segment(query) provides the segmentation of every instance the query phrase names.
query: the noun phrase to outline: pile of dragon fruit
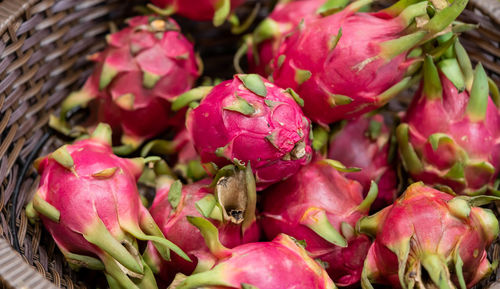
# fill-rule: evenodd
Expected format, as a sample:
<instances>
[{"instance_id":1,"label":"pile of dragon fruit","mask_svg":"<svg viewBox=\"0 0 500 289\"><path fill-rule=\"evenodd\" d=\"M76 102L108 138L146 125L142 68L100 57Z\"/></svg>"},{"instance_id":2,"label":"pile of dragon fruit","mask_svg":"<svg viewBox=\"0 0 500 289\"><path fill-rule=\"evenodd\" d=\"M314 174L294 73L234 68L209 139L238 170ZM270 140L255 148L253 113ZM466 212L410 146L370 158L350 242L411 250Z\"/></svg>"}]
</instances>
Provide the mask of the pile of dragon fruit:
<instances>
[{"instance_id":1,"label":"pile of dragon fruit","mask_svg":"<svg viewBox=\"0 0 500 289\"><path fill-rule=\"evenodd\" d=\"M107 36L107 48L89 58L95 62L95 69L81 90L72 93L61 105L60 114L50 118L50 126L74 140L35 162L41 184L25 211L33 221L41 220L72 269L86 268L103 272L110 288L240 288L245 289L318 288L472 288L495 270L499 260L488 260L487 250L499 234L499 224L493 211L485 207L500 198L497 179L500 167L500 94L493 80L489 79L480 63L474 67L459 39L461 33L478 27L455 20L466 7L467 0L402 0L385 9L375 11L372 0L281 0L267 18L242 37L241 47L234 57L238 73L231 79L196 86L202 73L202 60L171 14L197 21L210 21L206 25L230 25L236 33L247 29L234 13L244 0L152 0L148 7L152 14L130 18L126 27ZM413 90L411 104L395 118L385 112L390 101ZM68 118L76 108L85 108L89 114L86 122L73 125ZM137 188L154 187L156 194L151 202Z\"/></svg>"}]
</instances>

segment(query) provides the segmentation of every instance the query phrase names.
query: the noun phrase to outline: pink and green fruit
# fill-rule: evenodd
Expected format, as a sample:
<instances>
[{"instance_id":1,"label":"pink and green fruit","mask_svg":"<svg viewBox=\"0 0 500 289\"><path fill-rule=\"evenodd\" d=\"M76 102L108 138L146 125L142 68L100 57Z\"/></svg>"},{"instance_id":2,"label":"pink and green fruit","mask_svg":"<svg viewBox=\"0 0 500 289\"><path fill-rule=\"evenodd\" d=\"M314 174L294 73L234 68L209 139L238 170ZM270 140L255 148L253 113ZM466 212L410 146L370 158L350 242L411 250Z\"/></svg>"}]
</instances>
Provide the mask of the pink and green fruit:
<instances>
[{"instance_id":1,"label":"pink and green fruit","mask_svg":"<svg viewBox=\"0 0 500 289\"><path fill-rule=\"evenodd\" d=\"M259 241L260 235L260 230L254 218L249 220L248 225L240 220L226 220L219 206L224 199L221 192L217 194L217 187L210 186L213 180L205 179L192 184L185 185L164 176L158 179L155 199L149 211L167 239L179 245L181 249L189 255L193 262L189 262L175 255L169 261L163 260L155 247L149 244L147 252L150 265L154 272L167 282L171 282L177 273L188 275L210 269L216 259L211 253L198 229L190 224L186 216L206 217L219 231L218 237L223 245L230 248L246 243ZM222 197L217 205L216 197ZM247 214L246 218L253 218ZM226 180L228 184L232 180Z\"/></svg>"},{"instance_id":2,"label":"pink and green fruit","mask_svg":"<svg viewBox=\"0 0 500 289\"><path fill-rule=\"evenodd\" d=\"M238 165L250 163L256 177L257 189L261 190L270 185L285 179L296 173L301 167L310 161L312 153L310 145L310 122L304 115L298 103L302 101L298 95L291 90L284 90L255 74L238 74L232 79L215 86L196 108L188 112L186 125L203 163L213 163L219 168L228 164L237 163Z\"/></svg>"},{"instance_id":3,"label":"pink and green fruit","mask_svg":"<svg viewBox=\"0 0 500 289\"><path fill-rule=\"evenodd\" d=\"M492 272L492 265L488 262L486 249L499 235L499 223L492 211L474 206L487 203L493 197L473 197L455 196L430 188L421 183L413 183L394 204L372 216L362 219L358 224L358 230L375 238L364 264L362 282L363 289L372 288L371 283L382 284L396 288L470 288Z\"/></svg>"},{"instance_id":4,"label":"pink and green fruit","mask_svg":"<svg viewBox=\"0 0 500 289\"><path fill-rule=\"evenodd\" d=\"M324 159L305 166L296 174L287 180L269 188L264 194L262 218L261 224L267 237L271 239L282 233L287 234L298 240L304 240L307 245L306 249L311 257L323 263L329 275L338 286L348 286L357 284L360 280L363 263L371 243L370 239L366 236L355 232L356 221L369 214L370 206L377 196L377 188L374 182L367 197L363 201L363 188L358 182L344 177L338 170L348 170L340 162Z\"/></svg>"},{"instance_id":5,"label":"pink and green fruit","mask_svg":"<svg viewBox=\"0 0 500 289\"><path fill-rule=\"evenodd\" d=\"M279 1L270 15L266 19L262 21L252 34L248 36L247 47L247 59L249 67L249 71L266 77L272 74L272 61L278 53L279 46L289 33L296 29L300 22L311 19L319 18L320 14L318 11L326 1L322 0L299 0L297 1Z\"/></svg>"},{"instance_id":6,"label":"pink and green fruit","mask_svg":"<svg viewBox=\"0 0 500 289\"><path fill-rule=\"evenodd\" d=\"M459 58L441 59L435 64L430 56L426 58L424 65L424 78L420 88L397 130L399 150L403 165L414 180L419 181L464 195L472 195L498 193L494 184L500 170L500 111L489 95L487 76L480 63L474 72L464 48L458 42L453 46Z\"/></svg>"},{"instance_id":7,"label":"pink and green fruit","mask_svg":"<svg viewBox=\"0 0 500 289\"><path fill-rule=\"evenodd\" d=\"M438 12L424 25L414 25L416 18L428 17L430 3L426 1L410 1L402 0L387 9L376 12L361 13L356 11L374 1L368 0L360 0L352 3L339 12L322 18L306 21L290 36L283 42L273 63L274 67L273 78L276 84L281 87L294 89L304 100L304 112L312 121L325 125L344 119L356 117L380 107L413 83L414 68L421 50L417 49L420 44L434 37L452 22L466 6L467 1L455 1L448 7Z\"/></svg>"},{"instance_id":8,"label":"pink and green fruit","mask_svg":"<svg viewBox=\"0 0 500 289\"><path fill-rule=\"evenodd\" d=\"M97 62L94 71L81 90L73 93L62 103L61 117L64 121L67 112L76 106L85 106L92 100L97 101L97 108L94 112L98 122L104 122L110 124L116 137L121 135L122 147L115 152L125 154L138 147L144 140L155 136L170 128L178 128L183 126L184 112L175 112L171 110L171 103L180 95L190 90L200 74L199 65L194 53L193 46L180 32L180 28L173 19L152 16L138 16L128 20L128 26L122 30L107 36L108 47L104 50L91 56L91 60Z\"/></svg>"},{"instance_id":9,"label":"pink and green fruit","mask_svg":"<svg viewBox=\"0 0 500 289\"><path fill-rule=\"evenodd\" d=\"M208 21L212 20L215 26L219 26L223 24L225 20L229 17L231 11L245 2L242 0L151 0L152 4L159 8L159 12L163 14L177 14L192 20L203 21Z\"/></svg>"},{"instance_id":10,"label":"pink and green fruit","mask_svg":"<svg viewBox=\"0 0 500 289\"><path fill-rule=\"evenodd\" d=\"M335 133L332 137L329 146L328 157L339 161L346 166L359 168L362 170L355 172L345 173L346 177L358 181L363 187L363 191L366 196L370 188L372 180L376 182L378 186L378 194L377 198L371 207L371 211L377 211L393 203L397 195L397 177L395 167L390 163L389 158L391 143L391 135L382 115L377 115L372 116L366 115L347 122L342 126L341 130Z\"/></svg>"},{"instance_id":11,"label":"pink and green fruit","mask_svg":"<svg viewBox=\"0 0 500 289\"><path fill-rule=\"evenodd\" d=\"M156 284L150 268L144 263L138 250L137 240L151 241L165 259L170 259L170 249L186 261L190 259L180 248L165 238L148 211L141 203L136 183L146 162L143 158L126 159L115 156L111 148L111 128L105 124L99 124L89 139L80 140L71 145L65 145L43 158L37 160L36 165L40 174L40 185L31 202L27 207L27 215L34 219L40 218L69 263L76 267L81 266L104 271L110 283L116 282L125 288L156 288Z\"/></svg>"},{"instance_id":12,"label":"pink and green fruit","mask_svg":"<svg viewBox=\"0 0 500 289\"><path fill-rule=\"evenodd\" d=\"M189 217L189 221L199 227L209 247L218 260L214 267L207 271L189 276L172 289L206 288L210 289L223 288L268 289L295 288L300 284L300 288L334 289L336 286L322 267L308 255L307 251L287 235L281 234L270 242L263 242L243 244L232 249L225 248L217 239L217 229L209 222L201 218Z\"/></svg>"}]
</instances>

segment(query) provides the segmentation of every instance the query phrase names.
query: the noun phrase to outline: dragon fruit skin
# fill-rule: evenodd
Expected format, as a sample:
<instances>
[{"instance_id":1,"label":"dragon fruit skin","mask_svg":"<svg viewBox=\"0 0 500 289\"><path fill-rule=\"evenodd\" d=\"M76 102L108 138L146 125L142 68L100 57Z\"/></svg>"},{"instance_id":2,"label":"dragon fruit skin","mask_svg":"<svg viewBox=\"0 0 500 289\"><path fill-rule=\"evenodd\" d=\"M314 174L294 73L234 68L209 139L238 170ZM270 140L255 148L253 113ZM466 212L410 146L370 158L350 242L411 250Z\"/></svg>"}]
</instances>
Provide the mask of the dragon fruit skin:
<instances>
[{"instance_id":1,"label":"dragon fruit skin","mask_svg":"<svg viewBox=\"0 0 500 289\"><path fill-rule=\"evenodd\" d=\"M217 7L219 0L155 0L151 0L152 4L169 13L175 13L192 20L203 21L208 21L213 20L218 9L222 9ZM229 2L230 8L232 10L244 3L244 0L223 0ZM215 26L223 24L221 23Z\"/></svg>"},{"instance_id":2,"label":"dragon fruit skin","mask_svg":"<svg viewBox=\"0 0 500 289\"><path fill-rule=\"evenodd\" d=\"M188 262L174 255L170 261L163 260L154 247L149 245L148 250L149 257L152 259L156 266L152 266L154 271L158 272L161 278L170 283L176 274L180 272L186 275L190 275L195 270L199 260L203 262L212 258L209 250L204 241L203 237L195 227L189 224L186 216L202 216L196 207L198 202L213 193L209 186L211 182L208 178L192 184L182 186L182 196L179 204L174 210L168 199L170 190L172 183L170 180L160 179L157 186L157 192L152 207L149 209L151 214L166 237L174 243L179 245L181 249L189 255L193 262ZM232 248L245 243L256 242L260 239L260 229L255 221L242 235L242 230L241 225L228 222L222 222L212 219L209 220L219 229L219 238L222 244L228 248Z\"/></svg>"},{"instance_id":3,"label":"dragon fruit skin","mask_svg":"<svg viewBox=\"0 0 500 289\"><path fill-rule=\"evenodd\" d=\"M392 205L374 215L360 220L358 229L375 237L375 241L371 247L365 262L362 282L363 288L372 288L370 282L389 285L393 288L404 288L413 284L410 288L470 288L493 270L487 259L486 249L499 234L498 221L491 210L474 207L469 197L456 197L428 187L421 182L412 184L400 198ZM428 281L423 278L423 270L427 271Z\"/></svg>"},{"instance_id":4,"label":"dragon fruit skin","mask_svg":"<svg viewBox=\"0 0 500 289\"><path fill-rule=\"evenodd\" d=\"M411 85L413 78L405 75L416 61L410 51L422 41L431 37L449 24L441 22L444 26L437 27L440 17L434 17L428 23L411 34L403 35L405 28L410 25L416 16L426 15L427 1L422 1L402 9L406 1L401 1L390 8L374 13L355 13L363 6L372 2L363 0L354 2L341 11L329 16L306 22L283 42L274 61L273 79L278 86L293 89L304 98L304 113L314 122L326 125L339 120L352 118L373 110L383 105L399 92ZM459 11L464 8L467 1L456 1L452 4L456 9L443 9L440 13L449 15L452 10Z\"/></svg>"},{"instance_id":5,"label":"dragon fruit skin","mask_svg":"<svg viewBox=\"0 0 500 289\"><path fill-rule=\"evenodd\" d=\"M288 234L298 240L304 240L307 245L306 249L312 257L328 264L326 270L334 282L339 286L347 286L359 283L364 259L371 243L370 239L364 235L356 235L353 230L358 220L368 214L370 204L374 199L373 193L363 202L362 186L356 181L348 179L340 174L337 169L322 161L318 161L304 167L291 178L268 189L264 195L262 218L261 223L267 238L271 239L281 233ZM335 236L330 238L324 236Z\"/></svg>"},{"instance_id":6,"label":"dragon fruit skin","mask_svg":"<svg viewBox=\"0 0 500 289\"><path fill-rule=\"evenodd\" d=\"M129 20L127 27L107 37L108 46L104 51L92 55L91 59L97 63L93 73L84 85L83 89L70 95L62 104L61 118L64 118L67 112L77 105L85 105L92 100L97 100L98 106L96 114L97 122L110 123L116 136L122 134L122 144L135 148L148 138L155 136L169 128L182 126L185 112L172 112L170 103L183 93L191 89L199 74L197 61L192 44L179 32L180 28L174 20L150 16L138 16Z\"/></svg>"},{"instance_id":7,"label":"dragon fruit skin","mask_svg":"<svg viewBox=\"0 0 500 289\"><path fill-rule=\"evenodd\" d=\"M374 180L378 185L378 194L377 198L371 207L372 210L377 211L393 203L397 195L397 177L395 169L389 162L390 136L389 128L385 124L383 115L365 116L347 122L338 133L333 136L330 142L329 147L328 158L337 160L349 167L357 167L362 169L358 172L345 173L345 177L358 181L363 187L365 196L370 188L371 181Z\"/></svg>"},{"instance_id":8,"label":"dragon fruit skin","mask_svg":"<svg viewBox=\"0 0 500 289\"><path fill-rule=\"evenodd\" d=\"M294 242L289 236L282 234L270 242L249 243L230 249L223 248L219 253L221 256L218 263L211 270L189 276L173 289L205 288L209 289L224 288L254 288L265 289L298 288L299 283L301 288L332 289L336 287L323 268L309 256L305 250Z\"/></svg>"},{"instance_id":9,"label":"dragon fruit skin","mask_svg":"<svg viewBox=\"0 0 500 289\"><path fill-rule=\"evenodd\" d=\"M318 18L319 14L316 13L318 9L325 1L321 0L298 0L289 2L285 1L278 2L271 14L256 29L250 45L256 45L256 49L247 48L247 59L249 67L249 71L266 77L272 74L272 61L278 53L279 46L285 37L303 20Z\"/></svg>"},{"instance_id":10,"label":"dragon fruit skin","mask_svg":"<svg viewBox=\"0 0 500 289\"><path fill-rule=\"evenodd\" d=\"M178 152L177 162L180 163L186 164L193 160L197 159L198 155L195 148L193 143L190 137L190 135L186 128L176 135L175 139L176 145L176 149L179 153Z\"/></svg>"},{"instance_id":11,"label":"dragon fruit skin","mask_svg":"<svg viewBox=\"0 0 500 289\"><path fill-rule=\"evenodd\" d=\"M111 130L109 126L100 124L90 139L81 140L72 145L65 145L47 156L37 161L38 170L41 175L39 187L32 202L27 206L27 214L31 217L39 217L70 264L104 270L109 278L113 279L126 288L144 288L135 284L127 275L136 278L152 278L146 286L157 286L151 273L149 277L143 274L150 270L143 262L138 252L136 239L153 241L165 259L169 256L168 250L172 249L184 258L189 259L177 246L166 240L145 207L141 203L136 185L145 163L141 158L135 159L125 159L115 156L111 149Z\"/></svg>"},{"instance_id":12,"label":"dragon fruit skin","mask_svg":"<svg viewBox=\"0 0 500 289\"><path fill-rule=\"evenodd\" d=\"M270 185L291 176L299 170L301 166L309 162L312 153L309 136L310 128L310 122L303 114L301 109L292 96L295 92L287 92L255 74L244 75L240 73L233 78L218 85L203 99L198 107L188 112L186 125L203 163L213 162L219 167L236 162L250 163L256 176L257 189L261 190Z\"/></svg>"},{"instance_id":13,"label":"dragon fruit skin","mask_svg":"<svg viewBox=\"0 0 500 289\"><path fill-rule=\"evenodd\" d=\"M487 78L482 66L478 66L474 78L469 87L460 92L448 77L434 65L431 59L427 58L424 64L426 69L423 82L397 132L400 154L406 169L414 180L423 182L430 185L437 185L446 186L458 194L471 195L483 194L492 189L500 168L500 115L499 110L488 95L488 87Z\"/></svg>"}]
</instances>

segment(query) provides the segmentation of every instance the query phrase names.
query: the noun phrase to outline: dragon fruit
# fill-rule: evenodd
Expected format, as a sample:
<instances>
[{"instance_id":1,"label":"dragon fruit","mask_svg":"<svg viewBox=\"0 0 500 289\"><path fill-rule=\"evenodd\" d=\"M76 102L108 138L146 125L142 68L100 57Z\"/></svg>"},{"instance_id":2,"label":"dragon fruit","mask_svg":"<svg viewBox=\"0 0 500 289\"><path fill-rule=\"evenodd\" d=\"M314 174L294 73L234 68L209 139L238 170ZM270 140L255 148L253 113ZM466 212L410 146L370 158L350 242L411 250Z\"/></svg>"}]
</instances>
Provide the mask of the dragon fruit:
<instances>
[{"instance_id":1,"label":"dragon fruit","mask_svg":"<svg viewBox=\"0 0 500 289\"><path fill-rule=\"evenodd\" d=\"M480 280L491 272L492 268L487 259L486 249L499 234L499 224L493 212L474 206L486 203L490 197L457 197L428 187L419 182L412 184L394 204L374 215L360 220L357 228L362 232L374 236L375 240L370 248L363 270L362 285L364 289L373 288L370 282L389 285L393 288L470 288Z\"/></svg>"},{"instance_id":2,"label":"dragon fruit","mask_svg":"<svg viewBox=\"0 0 500 289\"><path fill-rule=\"evenodd\" d=\"M500 119L499 110L488 95L488 79L480 63L474 72L463 47L458 42L453 46L458 58L445 58L438 61L437 68L430 56L426 58L424 65L424 79L421 87L397 131L400 155L405 168L414 180L437 186L442 189L451 190L458 194L473 195L495 192L494 183L500 168Z\"/></svg>"},{"instance_id":3,"label":"dragon fruit","mask_svg":"<svg viewBox=\"0 0 500 289\"><path fill-rule=\"evenodd\" d=\"M371 243L370 239L364 235L358 235L354 229L357 221L362 217L368 215L371 203L375 200L377 193L376 185L374 182L367 198L363 200L362 186L356 181L348 179L340 174L337 169L345 170L341 163L331 160L320 160L303 167L295 176L270 188L264 196L262 218L262 226L266 235L270 239L281 233L288 234L298 240L304 240L307 245L307 250L313 258L321 260L330 276L338 286L347 286L355 284L360 280L363 262Z\"/></svg>"},{"instance_id":4,"label":"dragon fruit","mask_svg":"<svg viewBox=\"0 0 500 289\"><path fill-rule=\"evenodd\" d=\"M188 253L193 262L188 262L174 255L170 261L164 261L153 246L148 246L148 262L155 273L159 273L164 281L171 282L177 273L189 274L210 269L215 261L204 241L203 237L195 227L190 225L186 216L192 216L205 217L213 223L219 229L219 238L223 245L231 248L246 243L259 241L260 231L255 218L255 202L256 198L255 185L251 169L244 171L233 171L234 175L220 178L216 183L215 191L210 185L213 180L205 179L195 183L182 186L179 181L174 181L167 177L159 177L156 197L150 210L151 214L166 237L180 246L182 250ZM229 212L223 213L220 208L225 209ZM250 183L245 179L250 177ZM240 186L247 184L246 188Z\"/></svg>"},{"instance_id":5,"label":"dragon fruit","mask_svg":"<svg viewBox=\"0 0 500 289\"><path fill-rule=\"evenodd\" d=\"M336 287L323 268L309 256L307 252L291 238L287 235L281 234L270 242L249 243L238 246L232 249L225 248L218 239L217 230L211 223L202 218L188 216L188 220L199 228L204 236L205 240L213 255L218 259L214 267L207 271L191 275L178 284L172 284L169 289L214 288L270 289L293 288L303 288L332 289Z\"/></svg>"},{"instance_id":6,"label":"dragon fruit","mask_svg":"<svg viewBox=\"0 0 500 289\"><path fill-rule=\"evenodd\" d=\"M39 187L32 201L27 208L27 214L32 218L40 218L62 252L70 264L96 269L104 270L110 283L116 283L125 288L156 288L156 283L150 269L144 263L138 251L136 239L152 241L163 258L169 258L171 249L184 259L190 259L181 249L165 238L146 208L142 206L136 184L144 165L144 158L124 159L113 155L111 147L111 130L108 125L100 124L89 139L79 141L72 145L64 145L52 153L36 162L41 178Z\"/></svg>"},{"instance_id":7,"label":"dragon fruit","mask_svg":"<svg viewBox=\"0 0 500 289\"><path fill-rule=\"evenodd\" d=\"M232 10L244 3L244 0L150 0L156 7L149 6L155 11L162 14L171 14L175 13L190 19L200 21L207 21L212 20L215 26L219 26L223 24L225 20L229 17Z\"/></svg>"},{"instance_id":8,"label":"dragon fruit","mask_svg":"<svg viewBox=\"0 0 500 289\"><path fill-rule=\"evenodd\" d=\"M378 185L378 196L371 208L372 210L377 211L388 205L392 204L397 196L397 178L395 169L389 162L389 152L391 144L389 128L385 125L383 115L366 116L347 122L340 131L334 134L330 142L328 156L330 159L334 159L349 167L357 167L362 169L358 172L345 173L345 176L356 181L360 182L363 187L365 196L370 188L371 181L374 180Z\"/></svg>"},{"instance_id":9,"label":"dragon fruit","mask_svg":"<svg viewBox=\"0 0 500 289\"><path fill-rule=\"evenodd\" d=\"M300 107L296 102L301 102L300 97L292 90L284 90L255 74L237 74L233 79L220 83L202 100L199 106L188 112L186 124L203 163L213 163L219 167L232 163L243 164L250 163L256 176L258 190L289 177L298 171L300 167L309 162L312 153L309 136L310 128L310 122L303 114Z\"/></svg>"},{"instance_id":10,"label":"dragon fruit","mask_svg":"<svg viewBox=\"0 0 500 289\"><path fill-rule=\"evenodd\" d=\"M250 72L259 74L265 77L269 76L272 72L271 62L277 54L280 45L283 40L302 20L318 18L320 15L317 10L324 5L325 0L299 0L295 1L279 1L273 11L266 19L261 22L252 35L247 36L247 42L244 47L247 52L247 58Z\"/></svg>"},{"instance_id":11,"label":"dragon fruit","mask_svg":"<svg viewBox=\"0 0 500 289\"><path fill-rule=\"evenodd\" d=\"M128 20L128 27L107 37L108 47L102 52L92 55L91 59L98 64L82 90L73 93L62 103L61 118L65 118L67 112L76 106L85 106L92 100L97 100L98 104L97 120L101 122L109 123L116 135L122 134L121 141L123 146L114 152L126 154L138 147L145 139L155 136L169 128L183 124L184 112L174 113L171 109L171 102L180 95L190 90L200 73L192 44L179 32L180 28L174 20L151 16L139 16Z\"/></svg>"},{"instance_id":12,"label":"dragon fruit","mask_svg":"<svg viewBox=\"0 0 500 289\"><path fill-rule=\"evenodd\" d=\"M273 78L277 86L294 89L304 100L304 113L314 122L326 125L339 120L353 118L384 105L389 99L412 84L416 80L412 75L419 63L417 57L421 51L417 46L430 39L449 25L466 6L467 0L457 0L442 10L437 10L434 16L427 22L428 1L412 1L402 0L381 12L355 13L362 7L372 2L372 0L359 0L349 5L343 10L329 16L305 22L289 37L283 42L273 63L274 69Z\"/></svg>"}]
</instances>

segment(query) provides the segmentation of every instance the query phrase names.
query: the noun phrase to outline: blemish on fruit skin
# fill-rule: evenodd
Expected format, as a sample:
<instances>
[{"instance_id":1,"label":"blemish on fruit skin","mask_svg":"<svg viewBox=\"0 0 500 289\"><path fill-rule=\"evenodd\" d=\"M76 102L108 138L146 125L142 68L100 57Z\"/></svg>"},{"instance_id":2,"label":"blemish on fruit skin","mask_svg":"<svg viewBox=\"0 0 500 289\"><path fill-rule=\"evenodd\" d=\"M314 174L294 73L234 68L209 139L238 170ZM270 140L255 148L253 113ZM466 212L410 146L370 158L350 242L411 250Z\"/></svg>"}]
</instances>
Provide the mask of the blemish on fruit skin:
<instances>
[{"instance_id":1,"label":"blemish on fruit skin","mask_svg":"<svg viewBox=\"0 0 500 289\"><path fill-rule=\"evenodd\" d=\"M474 259L475 258L477 258L479 254L479 250L477 249L476 248L473 252Z\"/></svg>"},{"instance_id":2,"label":"blemish on fruit skin","mask_svg":"<svg viewBox=\"0 0 500 289\"><path fill-rule=\"evenodd\" d=\"M207 118L209 117L209 113L207 112L206 112L202 115Z\"/></svg>"}]
</instances>

